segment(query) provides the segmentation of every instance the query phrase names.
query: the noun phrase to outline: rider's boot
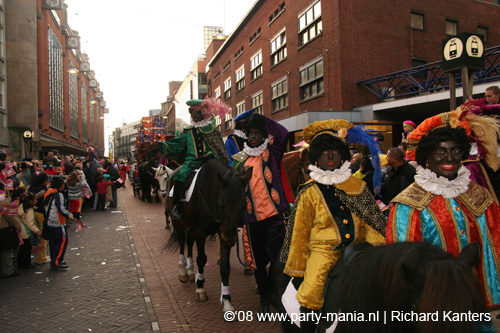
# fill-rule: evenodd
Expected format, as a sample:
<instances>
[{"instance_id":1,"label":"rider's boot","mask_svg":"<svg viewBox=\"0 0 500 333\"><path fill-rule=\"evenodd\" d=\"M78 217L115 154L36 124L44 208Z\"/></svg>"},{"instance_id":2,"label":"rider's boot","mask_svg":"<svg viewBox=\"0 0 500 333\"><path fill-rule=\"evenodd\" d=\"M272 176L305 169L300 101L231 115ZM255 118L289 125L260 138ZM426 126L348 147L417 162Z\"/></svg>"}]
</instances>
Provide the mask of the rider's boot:
<instances>
[{"instance_id":1,"label":"rider's boot","mask_svg":"<svg viewBox=\"0 0 500 333\"><path fill-rule=\"evenodd\" d=\"M180 199L183 182L179 181L175 181L174 186L173 196L173 200L172 219L181 219L182 215L180 207Z\"/></svg>"}]
</instances>

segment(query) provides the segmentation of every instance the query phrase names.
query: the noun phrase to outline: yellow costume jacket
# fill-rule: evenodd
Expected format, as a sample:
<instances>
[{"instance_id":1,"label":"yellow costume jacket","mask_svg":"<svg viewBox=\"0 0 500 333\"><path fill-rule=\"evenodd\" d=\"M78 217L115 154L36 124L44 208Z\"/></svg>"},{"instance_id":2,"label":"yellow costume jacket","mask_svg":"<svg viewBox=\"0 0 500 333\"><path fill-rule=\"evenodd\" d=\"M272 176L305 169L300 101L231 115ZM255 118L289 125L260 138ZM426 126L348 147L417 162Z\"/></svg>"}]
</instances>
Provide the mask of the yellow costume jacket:
<instances>
[{"instance_id":1,"label":"yellow costume jacket","mask_svg":"<svg viewBox=\"0 0 500 333\"><path fill-rule=\"evenodd\" d=\"M308 181L305 185L310 185L297 197L294 219L291 223L292 233L287 261L283 272L293 277L304 277L304 280L297 292L297 298L302 307L318 310L322 308L324 302L323 293L328 274L342 255L343 247L348 243L356 243L366 241L373 243L385 243L383 236L364 221L371 219L372 225L378 225L377 230L383 229L385 225L385 219L363 181L352 176L343 182L326 188L331 188L334 196L340 199L335 211L331 211L321 190L319 185L313 180ZM349 233L344 232L351 229Z\"/></svg>"}]
</instances>

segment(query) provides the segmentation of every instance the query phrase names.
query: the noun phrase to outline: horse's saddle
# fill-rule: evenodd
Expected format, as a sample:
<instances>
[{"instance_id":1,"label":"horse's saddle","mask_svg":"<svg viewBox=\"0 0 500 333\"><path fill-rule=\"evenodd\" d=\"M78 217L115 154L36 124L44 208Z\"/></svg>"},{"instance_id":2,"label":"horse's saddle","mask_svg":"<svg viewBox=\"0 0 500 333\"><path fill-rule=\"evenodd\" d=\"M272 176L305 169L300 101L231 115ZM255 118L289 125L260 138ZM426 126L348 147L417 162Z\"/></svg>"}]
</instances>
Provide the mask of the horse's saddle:
<instances>
[{"instance_id":1,"label":"horse's saddle","mask_svg":"<svg viewBox=\"0 0 500 333\"><path fill-rule=\"evenodd\" d=\"M194 188L198 174L202 167L199 167L199 168L192 170L188 175L183 183L183 185L181 191L181 201L188 202L190 201ZM174 187L173 185L169 193L169 197L173 197L173 193Z\"/></svg>"}]
</instances>

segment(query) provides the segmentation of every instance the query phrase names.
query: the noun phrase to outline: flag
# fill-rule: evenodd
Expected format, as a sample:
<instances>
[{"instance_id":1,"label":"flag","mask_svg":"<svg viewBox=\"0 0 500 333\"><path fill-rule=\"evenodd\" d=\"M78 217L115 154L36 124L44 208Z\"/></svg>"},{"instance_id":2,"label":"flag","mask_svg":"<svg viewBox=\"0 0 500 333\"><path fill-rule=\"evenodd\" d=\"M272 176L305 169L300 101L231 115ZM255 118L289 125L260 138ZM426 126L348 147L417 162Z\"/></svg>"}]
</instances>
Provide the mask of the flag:
<instances>
[{"instance_id":1,"label":"flag","mask_svg":"<svg viewBox=\"0 0 500 333\"><path fill-rule=\"evenodd\" d=\"M84 226L82 222L80 221L82 220L76 220L76 232L81 231L84 229Z\"/></svg>"}]
</instances>

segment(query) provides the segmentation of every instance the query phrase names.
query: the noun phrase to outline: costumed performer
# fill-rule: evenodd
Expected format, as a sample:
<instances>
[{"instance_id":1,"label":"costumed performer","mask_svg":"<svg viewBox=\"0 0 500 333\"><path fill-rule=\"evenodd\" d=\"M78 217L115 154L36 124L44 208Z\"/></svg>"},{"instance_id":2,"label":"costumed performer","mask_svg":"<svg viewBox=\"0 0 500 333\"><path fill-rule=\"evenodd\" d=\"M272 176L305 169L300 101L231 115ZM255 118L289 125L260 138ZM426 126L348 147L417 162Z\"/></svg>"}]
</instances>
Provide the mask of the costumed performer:
<instances>
[{"instance_id":1,"label":"costumed performer","mask_svg":"<svg viewBox=\"0 0 500 333\"><path fill-rule=\"evenodd\" d=\"M301 313L308 313L320 310L323 306L324 300L323 296L328 274L342 256L345 248L349 244L367 241L371 243L384 243L384 235L386 220L375 201L365 182L353 176L349 167L351 158L349 148L350 143L362 143L370 148L374 170L374 186L380 186L380 165L378 144L360 126L355 127L347 120L332 120L318 121L305 127L303 131L304 138L309 145L308 157L311 164L309 167L311 179L300 188L291 216L280 261L286 261L284 273L303 281L297 291L296 296L301 307ZM310 320L300 321L301 332L314 332L317 323Z\"/></svg>"},{"instance_id":2,"label":"costumed performer","mask_svg":"<svg viewBox=\"0 0 500 333\"><path fill-rule=\"evenodd\" d=\"M226 114L231 112L229 107L218 98L207 98L203 100L195 99L185 102L189 107L192 121L190 126L184 129L183 133L165 142L161 142L157 144L169 160L169 155L175 154L179 154L185 151L185 158L181 170L173 175L174 185L172 219L178 219L182 218L181 210L179 206L181 198L181 189L186 178L191 171L199 167L208 158L217 158L229 164L229 161L222 137L214 122L214 115L224 119Z\"/></svg>"},{"instance_id":3,"label":"costumed performer","mask_svg":"<svg viewBox=\"0 0 500 333\"><path fill-rule=\"evenodd\" d=\"M481 250L480 262L474 267L482 288L487 307L500 306L500 265L499 261L500 241L500 208L488 190L470 180L470 171L461 164L469 156L470 136L474 139L485 160L492 169L496 170L500 169L500 160L497 154L497 142L493 139L500 135L497 119L475 115L468 106L461 106L454 111L443 113L427 119L408 137L408 157L418 163L415 182L392 200L393 206L390 213L386 233L386 241L390 243L403 241L428 242L437 245L457 257L464 246L472 242L479 242Z\"/></svg>"},{"instance_id":4,"label":"costumed performer","mask_svg":"<svg viewBox=\"0 0 500 333\"><path fill-rule=\"evenodd\" d=\"M253 254L253 259L247 260L250 267L254 268L254 273L260 297L259 313L268 313L272 291L272 280L271 273L277 255L282 244L285 233L284 217L283 213L289 207L281 179L281 160L287 147L288 137L288 130L272 119L259 114L255 113L250 117L245 130L249 140L244 145L243 151L233 156L233 165L240 171L253 167L253 173L247 191L247 205L245 211L245 230L249 230L251 247ZM268 262L271 266L268 273L267 267ZM245 251L249 254L249 246Z\"/></svg>"}]
</instances>

